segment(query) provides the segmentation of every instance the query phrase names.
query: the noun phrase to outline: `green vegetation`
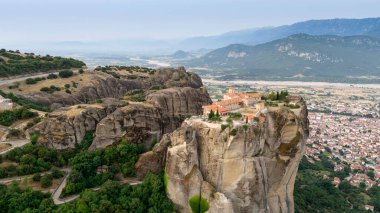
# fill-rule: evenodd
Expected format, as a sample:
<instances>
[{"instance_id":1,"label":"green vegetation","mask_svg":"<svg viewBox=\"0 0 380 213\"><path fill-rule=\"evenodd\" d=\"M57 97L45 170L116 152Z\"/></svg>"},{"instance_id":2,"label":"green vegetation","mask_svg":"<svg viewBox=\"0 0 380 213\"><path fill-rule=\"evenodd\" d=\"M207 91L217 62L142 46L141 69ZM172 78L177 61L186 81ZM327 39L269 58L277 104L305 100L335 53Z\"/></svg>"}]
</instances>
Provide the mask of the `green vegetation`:
<instances>
[{"instance_id":1,"label":"green vegetation","mask_svg":"<svg viewBox=\"0 0 380 213\"><path fill-rule=\"evenodd\" d=\"M242 118L242 114L239 112L232 112L229 114L229 118L233 119L234 120L240 120Z\"/></svg>"},{"instance_id":2,"label":"green vegetation","mask_svg":"<svg viewBox=\"0 0 380 213\"><path fill-rule=\"evenodd\" d=\"M6 98L13 100L11 101L27 109L33 109L46 112L50 112L51 110L50 108L42 105L42 104L32 101L22 98L16 96L12 93L6 93L0 90L0 95Z\"/></svg>"},{"instance_id":3,"label":"green vegetation","mask_svg":"<svg viewBox=\"0 0 380 213\"><path fill-rule=\"evenodd\" d=\"M276 92L272 91L271 93L266 96L264 96L265 101L266 100L277 101L285 101L287 96L289 95L287 94L289 94L287 90L283 90L279 92L278 91Z\"/></svg>"},{"instance_id":4,"label":"green vegetation","mask_svg":"<svg viewBox=\"0 0 380 213\"><path fill-rule=\"evenodd\" d=\"M52 70L56 70L76 68L80 68L85 65L83 62L70 58L55 57L47 55L43 56L34 55L33 53L29 53L21 54L16 51L8 51L4 49L0 49L0 57L5 59L0 60L0 77L4 77L25 74L41 72L46 72Z\"/></svg>"},{"instance_id":5,"label":"green vegetation","mask_svg":"<svg viewBox=\"0 0 380 213\"><path fill-rule=\"evenodd\" d=\"M130 100L132 101L139 102L143 102L145 101L144 90L139 89L135 89L135 90L128 91L126 95L129 95L130 96Z\"/></svg>"},{"instance_id":6,"label":"green vegetation","mask_svg":"<svg viewBox=\"0 0 380 213\"><path fill-rule=\"evenodd\" d=\"M296 109L300 108L300 106L296 104L285 104L283 105L291 109Z\"/></svg>"},{"instance_id":7,"label":"green vegetation","mask_svg":"<svg viewBox=\"0 0 380 213\"><path fill-rule=\"evenodd\" d=\"M220 116L218 111L215 113L212 109L208 115L209 122L210 121L221 121L221 116Z\"/></svg>"},{"instance_id":8,"label":"green vegetation","mask_svg":"<svg viewBox=\"0 0 380 213\"><path fill-rule=\"evenodd\" d=\"M380 56L380 46L377 38L373 38L365 36L354 36L342 37L331 35L317 35L297 34L285 38L254 46L234 44L215 50L191 62L191 66L208 66L211 70L203 74L215 74L217 71L219 76L217 80L227 81L236 80L236 75L241 79L249 80L300 81L312 81L316 82L321 81L348 83L380 83L379 77L378 60ZM239 52L245 52L247 56L228 61L228 53L232 51ZM305 58L290 54L292 51L298 53L308 53L312 60L305 60ZM292 44L291 48L285 44ZM361 76L366 76L369 78L361 78ZM280 52L278 48L284 48ZM320 57L323 55L327 57Z\"/></svg>"},{"instance_id":9,"label":"green vegetation","mask_svg":"<svg viewBox=\"0 0 380 213\"><path fill-rule=\"evenodd\" d=\"M53 73L49 74L48 73L47 79L57 79L58 77L59 76Z\"/></svg>"},{"instance_id":10,"label":"green vegetation","mask_svg":"<svg viewBox=\"0 0 380 213\"><path fill-rule=\"evenodd\" d=\"M52 177L49 175L45 175L41 177L40 181L41 185L43 188L47 188L51 186L52 184Z\"/></svg>"},{"instance_id":11,"label":"green vegetation","mask_svg":"<svg viewBox=\"0 0 380 213\"><path fill-rule=\"evenodd\" d=\"M233 128L230 132L231 137L232 136L236 136L237 133L237 129Z\"/></svg>"},{"instance_id":12,"label":"green vegetation","mask_svg":"<svg viewBox=\"0 0 380 213\"><path fill-rule=\"evenodd\" d=\"M8 86L8 89L18 89L20 85L20 83L18 82L16 82L12 85Z\"/></svg>"},{"instance_id":13,"label":"green vegetation","mask_svg":"<svg viewBox=\"0 0 380 213\"><path fill-rule=\"evenodd\" d=\"M294 191L295 208L296 212L314 212L317 208L319 212L366 212L363 205L367 204L374 205L376 211L380 211L380 187L376 186L368 191L364 189L351 186L348 181L344 180L341 183L338 188L334 187L331 182L334 176L346 177L349 173L348 169L342 172L334 172L333 164L323 153L320 156L322 160L315 163L316 164L309 163L305 156L301 161L296 179ZM322 178L325 174L329 177L326 179Z\"/></svg>"},{"instance_id":14,"label":"green vegetation","mask_svg":"<svg viewBox=\"0 0 380 213\"><path fill-rule=\"evenodd\" d=\"M93 141L94 137L94 131L87 131L82 141L78 146L77 144L77 149L82 150L87 150L91 145Z\"/></svg>"},{"instance_id":15,"label":"green vegetation","mask_svg":"<svg viewBox=\"0 0 380 213\"><path fill-rule=\"evenodd\" d=\"M19 120L32 118L38 116L38 113L34 112L32 112L24 107L16 109L8 110L7 110L0 112L0 124L5 126L9 126L13 124L15 122Z\"/></svg>"},{"instance_id":16,"label":"green vegetation","mask_svg":"<svg viewBox=\"0 0 380 213\"><path fill-rule=\"evenodd\" d=\"M63 70L65 71L60 71L58 75L60 76L58 77L64 78L68 78L72 76L73 76L74 72L73 74L73 71L69 70Z\"/></svg>"},{"instance_id":17,"label":"green vegetation","mask_svg":"<svg viewBox=\"0 0 380 213\"><path fill-rule=\"evenodd\" d=\"M98 66L98 67L94 69L97 71L103 71L103 72L107 71L111 71L116 70L116 71L121 70L129 71L130 73L132 72L136 72L149 73L149 74L153 72L153 73L157 70L150 68L135 66L102 66L104 67Z\"/></svg>"},{"instance_id":18,"label":"green vegetation","mask_svg":"<svg viewBox=\"0 0 380 213\"><path fill-rule=\"evenodd\" d=\"M157 137L155 135L152 139L150 146L150 150L153 150L154 146L158 143Z\"/></svg>"},{"instance_id":19,"label":"green vegetation","mask_svg":"<svg viewBox=\"0 0 380 213\"><path fill-rule=\"evenodd\" d=\"M8 136L13 137L17 137L21 135L21 131L18 129L9 129Z\"/></svg>"},{"instance_id":20,"label":"green vegetation","mask_svg":"<svg viewBox=\"0 0 380 213\"><path fill-rule=\"evenodd\" d=\"M274 107L278 107L278 104L274 102L265 102L265 106Z\"/></svg>"},{"instance_id":21,"label":"green vegetation","mask_svg":"<svg viewBox=\"0 0 380 213\"><path fill-rule=\"evenodd\" d=\"M39 182L40 181L42 176L41 175L40 173L35 173L37 174L34 174L32 178L34 180L32 181Z\"/></svg>"},{"instance_id":22,"label":"green vegetation","mask_svg":"<svg viewBox=\"0 0 380 213\"><path fill-rule=\"evenodd\" d=\"M40 81L46 80L46 78L44 77L37 77L35 78L27 78L25 81L26 84L35 84Z\"/></svg>"},{"instance_id":23,"label":"green vegetation","mask_svg":"<svg viewBox=\"0 0 380 213\"><path fill-rule=\"evenodd\" d=\"M52 209L56 208L53 202L50 198L50 194L37 191L33 191L32 189L20 189L17 185L13 184L8 187L4 185L0 185L0 208L2 212L51 212Z\"/></svg>"},{"instance_id":24,"label":"green vegetation","mask_svg":"<svg viewBox=\"0 0 380 213\"><path fill-rule=\"evenodd\" d=\"M46 92L51 94L55 92L55 91L59 91L62 89L53 85L49 86L51 87L43 87L39 90L42 92Z\"/></svg>"},{"instance_id":25,"label":"green vegetation","mask_svg":"<svg viewBox=\"0 0 380 213\"><path fill-rule=\"evenodd\" d=\"M189 200L189 204L191 208L193 213L203 213L209 210L209 204L207 200L198 195L193 195Z\"/></svg>"},{"instance_id":26,"label":"green vegetation","mask_svg":"<svg viewBox=\"0 0 380 213\"><path fill-rule=\"evenodd\" d=\"M78 199L72 202L58 206L54 205L49 193L45 193L34 191L30 189L25 190L20 188L15 184L8 187L0 184L0 209L10 212L53 212L57 213L62 212L133 212L137 213L154 212L175 212L174 206L166 196L164 187L164 183L162 175L158 175L148 174L142 183L135 186L131 186L127 184L123 185L113 181L108 180L101 186L98 192L89 189L84 191Z\"/></svg>"},{"instance_id":27,"label":"green vegetation","mask_svg":"<svg viewBox=\"0 0 380 213\"><path fill-rule=\"evenodd\" d=\"M131 100L137 102L144 102L145 100L144 96L141 94L136 94L131 96Z\"/></svg>"},{"instance_id":28,"label":"green vegetation","mask_svg":"<svg viewBox=\"0 0 380 213\"><path fill-rule=\"evenodd\" d=\"M165 191L167 192L168 188L168 184L169 180L167 179L169 179L167 174L165 170L163 178L164 180Z\"/></svg>"},{"instance_id":29,"label":"green vegetation","mask_svg":"<svg viewBox=\"0 0 380 213\"><path fill-rule=\"evenodd\" d=\"M25 175L43 172L49 170L53 167L61 167L67 165L68 160L74 156L74 150L57 150L49 149L41 145L36 145L28 144L23 147L19 147L12 150L6 154L3 158L6 160L17 163L17 166L11 165L4 167L0 167L0 178L4 178L8 177Z\"/></svg>"},{"instance_id":30,"label":"green vegetation","mask_svg":"<svg viewBox=\"0 0 380 213\"><path fill-rule=\"evenodd\" d=\"M87 188L95 187L100 185L109 179L113 179L115 174L121 172L125 176L135 176L135 170L134 166L137 161L139 156L143 151L143 146L141 145L131 144L123 140L118 146L112 146L102 150L98 150L94 152L82 151L80 152L70 159L69 164L72 169L72 173L70 175L66 186L63 191L62 196L65 196L78 193L83 191ZM103 165L107 165L110 169L108 171L101 173L97 173L97 168Z\"/></svg>"},{"instance_id":31,"label":"green vegetation","mask_svg":"<svg viewBox=\"0 0 380 213\"><path fill-rule=\"evenodd\" d=\"M229 128L229 125L221 124L221 132L223 132L228 126Z\"/></svg>"}]
</instances>

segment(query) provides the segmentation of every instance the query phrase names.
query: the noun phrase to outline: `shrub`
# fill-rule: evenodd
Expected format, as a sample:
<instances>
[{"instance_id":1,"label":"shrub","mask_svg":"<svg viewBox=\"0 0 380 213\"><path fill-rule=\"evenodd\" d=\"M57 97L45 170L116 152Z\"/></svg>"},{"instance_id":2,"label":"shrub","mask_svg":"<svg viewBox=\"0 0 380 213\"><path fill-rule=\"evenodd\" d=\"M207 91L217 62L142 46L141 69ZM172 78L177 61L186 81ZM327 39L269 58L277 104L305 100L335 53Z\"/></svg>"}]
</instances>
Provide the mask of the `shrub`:
<instances>
[{"instance_id":1,"label":"shrub","mask_svg":"<svg viewBox=\"0 0 380 213\"><path fill-rule=\"evenodd\" d=\"M222 132L230 125L221 124L221 132Z\"/></svg>"},{"instance_id":2,"label":"shrub","mask_svg":"<svg viewBox=\"0 0 380 213\"><path fill-rule=\"evenodd\" d=\"M50 187L52 184L52 176L50 175L43 175L45 176L41 177L40 184L41 182L41 187L46 188Z\"/></svg>"},{"instance_id":3,"label":"shrub","mask_svg":"<svg viewBox=\"0 0 380 213\"><path fill-rule=\"evenodd\" d=\"M35 145L37 143L38 139L38 135L36 134L32 134L32 136L30 138L32 144Z\"/></svg>"},{"instance_id":4,"label":"shrub","mask_svg":"<svg viewBox=\"0 0 380 213\"><path fill-rule=\"evenodd\" d=\"M47 79L56 79L59 77L57 75L52 73L51 75L50 73L47 77Z\"/></svg>"},{"instance_id":5,"label":"shrub","mask_svg":"<svg viewBox=\"0 0 380 213\"><path fill-rule=\"evenodd\" d=\"M34 180L32 181L39 182L41 179L41 174L40 173L36 173L37 174L34 174L32 179Z\"/></svg>"},{"instance_id":6,"label":"shrub","mask_svg":"<svg viewBox=\"0 0 380 213\"><path fill-rule=\"evenodd\" d=\"M18 108L20 109L7 110L0 112L0 124L5 126L9 126L18 120L24 119L28 119L34 117L36 117L38 114L34 112L32 112L25 108Z\"/></svg>"},{"instance_id":7,"label":"shrub","mask_svg":"<svg viewBox=\"0 0 380 213\"><path fill-rule=\"evenodd\" d=\"M69 84L65 84L64 87L68 89L68 87L69 89L71 85Z\"/></svg>"},{"instance_id":8,"label":"shrub","mask_svg":"<svg viewBox=\"0 0 380 213\"><path fill-rule=\"evenodd\" d=\"M155 145L156 145L158 141L156 136L154 136L151 142L150 149L151 151Z\"/></svg>"},{"instance_id":9,"label":"shrub","mask_svg":"<svg viewBox=\"0 0 380 213\"><path fill-rule=\"evenodd\" d=\"M207 200L203 198L198 195L193 195L189 200L189 204L191 208L193 213L203 213L209 210L209 204Z\"/></svg>"},{"instance_id":10,"label":"shrub","mask_svg":"<svg viewBox=\"0 0 380 213\"><path fill-rule=\"evenodd\" d=\"M79 71L79 74L83 74L84 72L83 68L82 70L81 68Z\"/></svg>"},{"instance_id":11,"label":"shrub","mask_svg":"<svg viewBox=\"0 0 380 213\"><path fill-rule=\"evenodd\" d=\"M51 174L52 178L56 179L60 178L64 176L64 173L60 170L58 168L54 168L53 167L52 172Z\"/></svg>"},{"instance_id":12,"label":"shrub","mask_svg":"<svg viewBox=\"0 0 380 213\"><path fill-rule=\"evenodd\" d=\"M68 89L66 89L65 92L69 94L73 93Z\"/></svg>"},{"instance_id":13,"label":"shrub","mask_svg":"<svg viewBox=\"0 0 380 213\"><path fill-rule=\"evenodd\" d=\"M17 129L10 129L8 133L9 136L14 137L18 137L21 133L21 131Z\"/></svg>"},{"instance_id":14,"label":"shrub","mask_svg":"<svg viewBox=\"0 0 380 213\"><path fill-rule=\"evenodd\" d=\"M73 76L74 72L73 74L73 71L69 70L63 70L65 71L60 71L58 75L60 76L58 77L64 78L68 78L72 76Z\"/></svg>"},{"instance_id":15,"label":"shrub","mask_svg":"<svg viewBox=\"0 0 380 213\"><path fill-rule=\"evenodd\" d=\"M236 136L237 132L237 129L233 128L230 133L230 135L235 136Z\"/></svg>"},{"instance_id":16,"label":"shrub","mask_svg":"<svg viewBox=\"0 0 380 213\"><path fill-rule=\"evenodd\" d=\"M16 83L12 85L8 86L8 89L15 89L19 88L20 83L16 82L18 83Z\"/></svg>"},{"instance_id":17,"label":"shrub","mask_svg":"<svg viewBox=\"0 0 380 213\"><path fill-rule=\"evenodd\" d=\"M35 84L38 82L34 80L35 79L29 78L25 80L25 83L28 84Z\"/></svg>"}]
</instances>

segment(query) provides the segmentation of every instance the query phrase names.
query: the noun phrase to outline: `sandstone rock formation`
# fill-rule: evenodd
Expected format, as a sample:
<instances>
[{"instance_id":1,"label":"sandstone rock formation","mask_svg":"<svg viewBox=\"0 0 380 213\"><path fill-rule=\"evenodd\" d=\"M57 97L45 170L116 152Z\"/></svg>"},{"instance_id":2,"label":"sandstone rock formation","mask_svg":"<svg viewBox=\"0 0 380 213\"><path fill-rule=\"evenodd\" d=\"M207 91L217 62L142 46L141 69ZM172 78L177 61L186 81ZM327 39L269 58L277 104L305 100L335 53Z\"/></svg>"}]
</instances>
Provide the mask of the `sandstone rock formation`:
<instances>
[{"instance_id":1,"label":"sandstone rock formation","mask_svg":"<svg viewBox=\"0 0 380 213\"><path fill-rule=\"evenodd\" d=\"M89 82L76 93L70 94L64 92L49 94L51 93L41 92L29 93L28 90L16 95L50 106L55 109L64 106L68 106L78 104L85 104L90 103L98 99L107 98L122 98L129 90L139 89L146 90L155 86L166 88L175 87L188 87L197 88L202 87L202 82L199 76L193 73L188 72L182 67L177 68L166 68L158 69L151 75L144 76L139 76L134 79L131 79L126 77L116 78L109 74L98 71L94 71L91 75Z\"/></svg>"},{"instance_id":2,"label":"sandstone rock formation","mask_svg":"<svg viewBox=\"0 0 380 213\"><path fill-rule=\"evenodd\" d=\"M181 212L191 212L189 202L195 196L199 196L207 201L209 208L208 212L294 212L293 189L299 162L302 157L306 140L308 136L308 126L307 111L305 103L301 98L289 96L288 100L301 106L301 108L292 110L284 107L274 107L261 112L266 118L264 122L256 125L243 125L222 130L220 124L211 123L195 118L186 120L181 127L172 133L164 136L160 143L155 146L153 151L143 154L136 166L138 176L141 177L148 172L157 172L164 167L167 180L167 193L169 197L177 206Z\"/></svg>"},{"instance_id":3,"label":"sandstone rock formation","mask_svg":"<svg viewBox=\"0 0 380 213\"><path fill-rule=\"evenodd\" d=\"M116 110L117 107L121 107L122 103L115 99L105 99L102 104L84 104L61 108L51 113L47 117L30 129L28 131L29 135L34 133L38 135L38 143L39 143L51 148L58 149L75 148L76 145L81 143L83 138L87 131L94 131L98 123L105 117L112 112Z\"/></svg>"},{"instance_id":4,"label":"sandstone rock formation","mask_svg":"<svg viewBox=\"0 0 380 213\"><path fill-rule=\"evenodd\" d=\"M117 143L123 138L132 143L143 143L148 147L154 138L159 140L163 134L171 132L178 128L186 117L190 115L197 115L202 114L202 110L201 106L209 104L211 101L206 90L201 88L197 89L189 87L176 87L157 91L147 95L145 103L130 102L130 105L118 109L109 115L100 122L96 129L96 136L90 149L103 148L112 144Z\"/></svg>"}]
</instances>

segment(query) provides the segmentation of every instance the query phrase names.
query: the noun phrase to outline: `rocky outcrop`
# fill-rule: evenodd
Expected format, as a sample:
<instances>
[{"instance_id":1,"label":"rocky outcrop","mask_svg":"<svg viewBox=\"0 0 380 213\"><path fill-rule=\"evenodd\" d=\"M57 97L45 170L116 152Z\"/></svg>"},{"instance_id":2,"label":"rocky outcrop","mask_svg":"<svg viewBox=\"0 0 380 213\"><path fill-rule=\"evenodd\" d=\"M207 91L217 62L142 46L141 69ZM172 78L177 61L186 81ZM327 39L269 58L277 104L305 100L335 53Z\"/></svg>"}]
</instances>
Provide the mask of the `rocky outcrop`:
<instances>
[{"instance_id":1,"label":"rocky outcrop","mask_svg":"<svg viewBox=\"0 0 380 213\"><path fill-rule=\"evenodd\" d=\"M148 172L157 172L164 167L167 180L167 193L169 197L177 206L181 212L191 212L189 200L198 196L209 204L209 212L294 212L293 189L299 162L303 154L305 143L308 136L308 122L305 102L300 97L288 97L292 102L298 104L301 108L292 110L284 107L269 108L262 111L262 115L266 118L263 123L254 125L244 125L222 129L220 124L206 122L201 119L194 118L186 120L181 127L172 133L167 135L154 147L153 151L143 154L136 166L138 176L141 177Z\"/></svg>"},{"instance_id":2,"label":"rocky outcrop","mask_svg":"<svg viewBox=\"0 0 380 213\"><path fill-rule=\"evenodd\" d=\"M68 106L78 104L86 104L91 103L98 99L109 98L121 98L129 91L139 89L146 90L153 87L169 88L172 87L187 87L198 88L202 87L202 82L199 76L193 73L188 72L182 67L177 68L168 68L158 69L151 75L136 77L132 79L125 77L116 78L109 74L98 71L91 72L91 77L84 87L80 89L80 91L70 94L63 92L50 94L45 92L29 93L26 90L25 94L17 94L20 96L38 102L56 109L63 106Z\"/></svg>"},{"instance_id":3,"label":"rocky outcrop","mask_svg":"<svg viewBox=\"0 0 380 213\"><path fill-rule=\"evenodd\" d=\"M180 88L180 87L158 90L146 96L146 102L142 103L130 102L130 105L118 109L113 113L109 115L100 122L96 129L96 136L90 149L103 148L112 144L117 143L122 139L126 140L133 143L144 143L148 148L154 138L159 140L163 134L171 132L178 128L186 117L190 115L198 115L202 113L201 106L211 102L206 90L201 88L197 89L189 87Z\"/></svg>"},{"instance_id":4,"label":"rocky outcrop","mask_svg":"<svg viewBox=\"0 0 380 213\"><path fill-rule=\"evenodd\" d=\"M46 146L50 148L59 149L75 148L77 144L81 143L87 131L94 131L98 123L109 114L116 110L116 108L123 106L120 101L113 99L106 99L100 104L84 104L61 108L51 113L47 117L30 129L28 131L29 134L38 134L38 143Z\"/></svg>"}]
</instances>

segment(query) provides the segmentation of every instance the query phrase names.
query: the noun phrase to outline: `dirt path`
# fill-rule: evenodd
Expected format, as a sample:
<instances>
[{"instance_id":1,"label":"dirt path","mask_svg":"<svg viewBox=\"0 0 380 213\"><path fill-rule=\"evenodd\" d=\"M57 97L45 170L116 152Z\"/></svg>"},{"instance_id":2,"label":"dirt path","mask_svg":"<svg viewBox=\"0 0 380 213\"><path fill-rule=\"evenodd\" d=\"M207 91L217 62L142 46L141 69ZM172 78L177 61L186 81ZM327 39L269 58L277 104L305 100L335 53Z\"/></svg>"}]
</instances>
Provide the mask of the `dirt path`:
<instances>
[{"instance_id":1,"label":"dirt path","mask_svg":"<svg viewBox=\"0 0 380 213\"><path fill-rule=\"evenodd\" d=\"M5 141L0 142L0 143L7 144L11 144L12 146L12 147L6 150L0 152L0 155L6 154L8 152L16 148L17 147L21 147L31 142L29 141L31 140L25 139L19 139L21 140Z\"/></svg>"}]
</instances>

